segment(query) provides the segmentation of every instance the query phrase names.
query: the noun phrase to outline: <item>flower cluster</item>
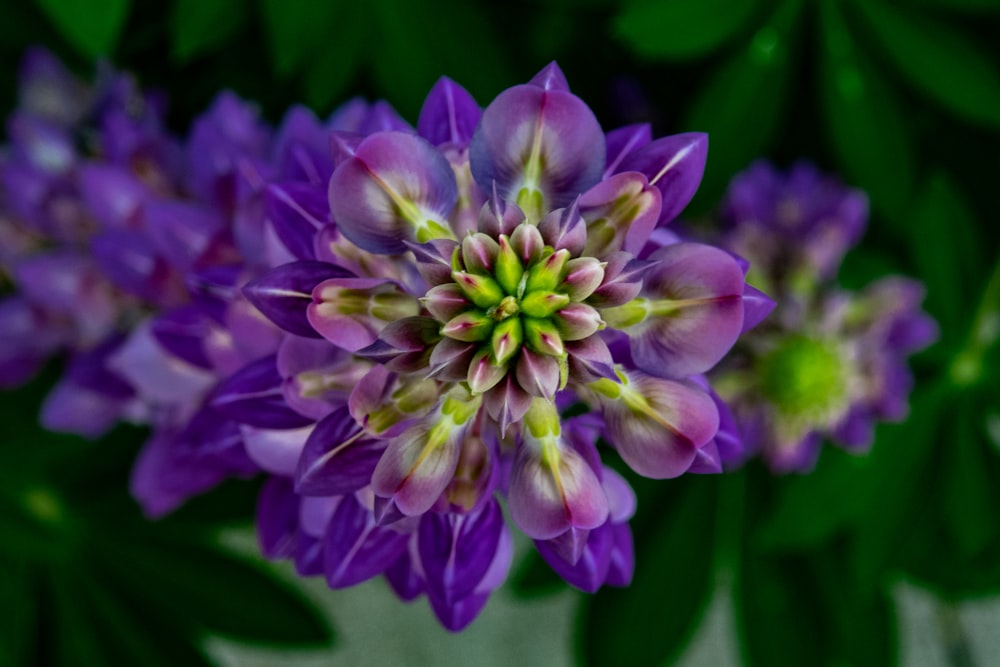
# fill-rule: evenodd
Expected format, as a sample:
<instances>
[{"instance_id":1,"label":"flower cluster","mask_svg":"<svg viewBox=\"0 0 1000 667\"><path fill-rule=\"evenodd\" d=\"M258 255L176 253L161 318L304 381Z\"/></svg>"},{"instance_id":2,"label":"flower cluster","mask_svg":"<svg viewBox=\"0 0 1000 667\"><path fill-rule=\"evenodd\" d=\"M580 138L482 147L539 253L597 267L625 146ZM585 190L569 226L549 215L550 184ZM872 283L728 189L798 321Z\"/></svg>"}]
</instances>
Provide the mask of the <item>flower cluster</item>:
<instances>
[{"instance_id":1,"label":"flower cluster","mask_svg":"<svg viewBox=\"0 0 1000 667\"><path fill-rule=\"evenodd\" d=\"M597 444L606 442L637 474L657 478L716 471L742 453L730 413L703 377L774 304L745 282L746 264L710 245L680 241L663 229L689 203L704 170L708 138L692 133L653 140L648 126L629 126L606 134L554 64L482 108L459 85L443 78L429 94L414 130L384 104L348 103L324 123L303 108L292 108L274 132L234 95L223 92L182 141L166 136L149 100L134 90L99 104L49 59L44 72L28 68L18 117L80 135L97 130L97 145L36 145L12 129L13 149L4 156L3 234L24 241L8 262L17 292L8 300L32 315L70 324L72 334L55 344L33 340L32 332L52 328L0 315L0 335L38 353L11 357L38 360L56 349L69 349L75 357L46 409L49 426L95 435L120 417L149 423L152 433L133 470L132 492L150 515L160 515L230 475L268 474L257 507L261 547L268 557L291 558L302 575L322 575L336 589L383 574L404 600L424 593L444 626L460 630L477 615L510 568L512 537L499 501L505 499L511 520L569 583L585 590L628 583L633 570L630 519L636 502L627 482L603 462ZM16 178L27 168L48 178L25 208ZM68 95L88 97L71 119L46 118L44 108L69 109ZM45 281L23 267L53 253L53 280ZM100 293L110 305L90 306Z\"/></svg>"},{"instance_id":2,"label":"flower cluster","mask_svg":"<svg viewBox=\"0 0 1000 667\"><path fill-rule=\"evenodd\" d=\"M935 322L920 309L924 290L920 283L896 275L880 279L857 293L838 288L833 282L846 252L861 239L867 220L867 200L863 194L801 162L784 173L761 161L733 179L721 210L723 229L719 243L751 261L750 277L777 300L778 307L762 326L741 341L732 355L712 373L713 382L733 408L748 452L759 451L771 467L778 471L808 470L813 466L824 438L853 451L864 451L872 442L875 422L905 419L912 379L906 363L909 355L931 344L938 334Z\"/></svg>"}]
</instances>

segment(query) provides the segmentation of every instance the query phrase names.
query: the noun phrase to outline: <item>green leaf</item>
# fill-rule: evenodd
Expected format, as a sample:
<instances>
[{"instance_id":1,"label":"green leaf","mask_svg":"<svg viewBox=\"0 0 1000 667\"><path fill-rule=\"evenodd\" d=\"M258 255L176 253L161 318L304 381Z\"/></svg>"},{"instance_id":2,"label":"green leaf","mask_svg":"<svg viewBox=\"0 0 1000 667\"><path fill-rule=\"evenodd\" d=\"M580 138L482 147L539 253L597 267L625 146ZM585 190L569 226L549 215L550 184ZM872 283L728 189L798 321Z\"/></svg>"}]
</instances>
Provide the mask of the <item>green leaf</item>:
<instances>
[{"instance_id":1,"label":"green leaf","mask_svg":"<svg viewBox=\"0 0 1000 667\"><path fill-rule=\"evenodd\" d=\"M712 477L689 476L671 481L670 495L660 498L657 507L662 508L657 521L636 530L636 570L632 585L623 589L604 588L583 602L576 640L578 659L586 664L601 665L645 665L662 664L677 656L690 638L710 599L713 588L713 555L715 515L718 484Z\"/></svg>"},{"instance_id":2,"label":"green leaf","mask_svg":"<svg viewBox=\"0 0 1000 667\"><path fill-rule=\"evenodd\" d=\"M1000 126L1000 76L992 61L991 53L982 47L970 36L936 19L930 19L910 10L902 11L881 2L862 1L854 3L871 28L878 36L887 55L910 84L954 113L971 121L993 127Z\"/></svg>"},{"instance_id":3,"label":"green leaf","mask_svg":"<svg viewBox=\"0 0 1000 667\"><path fill-rule=\"evenodd\" d=\"M90 59L110 55L114 50L128 14L130 6L129 0L36 0L40 6L66 40L83 55Z\"/></svg>"},{"instance_id":4,"label":"green leaf","mask_svg":"<svg viewBox=\"0 0 1000 667\"><path fill-rule=\"evenodd\" d=\"M949 383L940 381L932 386L915 391L910 400L911 409L909 418L903 424L882 426L878 442L869 454L868 475L859 481L855 493L861 494L866 508L855 531L855 540L851 556L856 577L871 586L878 581L900 549L908 528L922 522L920 499L928 499L921 485L940 435L939 424L944 414L953 407L954 396Z\"/></svg>"},{"instance_id":5,"label":"green leaf","mask_svg":"<svg viewBox=\"0 0 1000 667\"><path fill-rule=\"evenodd\" d=\"M257 643L330 644L332 632L323 616L301 593L263 568L205 545L159 540L152 534L142 540L130 540L127 532L116 540L107 540L100 547L104 562L115 565L110 571L123 584L142 592L144 598L170 612L189 618L211 632Z\"/></svg>"},{"instance_id":6,"label":"green leaf","mask_svg":"<svg viewBox=\"0 0 1000 667\"><path fill-rule=\"evenodd\" d=\"M747 47L739 50L716 71L691 104L681 127L707 132L711 142L711 156L699 192L700 198L709 197L715 201L733 174L747 166L753 158L765 153L780 125L790 77L793 45L792 30L800 5L800 0L786 0L772 18L756 32ZM754 131L747 131L747 109L753 109Z\"/></svg>"},{"instance_id":7,"label":"green leaf","mask_svg":"<svg viewBox=\"0 0 1000 667\"><path fill-rule=\"evenodd\" d=\"M24 560L11 561L6 553L0 563L0 599L3 603L0 607L0 665L28 665L37 663L34 656L37 633L36 628L38 609L38 592L35 580L35 574Z\"/></svg>"},{"instance_id":8,"label":"green leaf","mask_svg":"<svg viewBox=\"0 0 1000 667\"><path fill-rule=\"evenodd\" d=\"M683 60L701 56L720 47L735 36L754 14L759 4L758 0L675 0L671 2L660 0L629 0L614 22L614 34L639 55L646 58Z\"/></svg>"},{"instance_id":9,"label":"green leaf","mask_svg":"<svg viewBox=\"0 0 1000 667\"><path fill-rule=\"evenodd\" d=\"M962 556L971 559L983 552L991 542L1000 538L1000 522L994 512L993 494L991 490L1000 479L989 474L997 469L996 460L988 461L987 457L997 458L986 449L985 424L982 418L985 407L972 402L970 397L960 403L957 413L948 419L954 420L954 436L943 464L945 468L945 490L942 509L948 514L946 523Z\"/></svg>"},{"instance_id":10,"label":"green leaf","mask_svg":"<svg viewBox=\"0 0 1000 667\"><path fill-rule=\"evenodd\" d=\"M851 183L867 191L876 210L885 216L901 230L908 230L905 217L913 190L915 163L912 142L907 126L907 117L887 85L872 68L849 32L835 0L823 0L821 7L823 41L821 99L828 126L831 146Z\"/></svg>"},{"instance_id":11,"label":"green leaf","mask_svg":"<svg viewBox=\"0 0 1000 667\"><path fill-rule=\"evenodd\" d=\"M922 189L914 206L915 213L912 219L912 233L908 236L912 255L920 271L920 276L931 288L927 295L927 310L940 321L945 335L955 334L966 325L966 319L971 315L965 305L980 283L982 266L981 251L983 246L977 219L966 199L951 178L941 172L936 172Z\"/></svg>"},{"instance_id":12,"label":"green leaf","mask_svg":"<svg viewBox=\"0 0 1000 667\"><path fill-rule=\"evenodd\" d=\"M188 62L195 57L219 48L242 29L247 19L247 6L244 0L176 0L170 17L174 59L181 63Z\"/></svg>"},{"instance_id":13,"label":"green leaf","mask_svg":"<svg viewBox=\"0 0 1000 667\"><path fill-rule=\"evenodd\" d=\"M316 54L312 65L307 69L303 84L306 101L313 109L326 109L335 100L339 99L354 79L362 65L366 48L369 44L369 37L371 26L364 6L356 3L345 3L339 6L337 25L341 26L337 39L333 40Z\"/></svg>"},{"instance_id":14,"label":"green leaf","mask_svg":"<svg viewBox=\"0 0 1000 667\"><path fill-rule=\"evenodd\" d=\"M834 536L852 524L865 509L858 494L845 494L844 490L857 486L858 481L865 476L867 462L865 458L849 454L838 448L825 447L815 470L808 475L775 480L777 495L773 511L758 525L757 544L761 549L771 551L804 550L819 548L832 540Z\"/></svg>"},{"instance_id":15,"label":"green leaf","mask_svg":"<svg viewBox=\"0 0 1000 667\"><path fill-rule=\"evenodd\" d=\"M1000 12L1000 0L910 0L911 3L941 9L950 10L958 12L979 13L996 13Z\"/></svg>"},{"instance_id":16,"label":"green leaf","mask_svg":"<svg viewBox=\"0 0 1000 667\"><path fill-rule=\"evenodd\" d=\"M341 25L337 20L337 9L341 3L325 0L318 2L311 0L260 0L261 19L271 53L272 66L277 74L286 76L298 71L321 50L329 46L328 42L339 38L338 32L352 27Z\"/></svg>"},{"instance_id":17,"label":"green leaf","mask_svg":"<svg viewBox=\"0 0 1000 667\"><path fill-rule=\"evenodd\" d=\"M867 591L851 580L839 551L821 550L808 555L789 557L763 556L748 548L736 585L736 610L745 662L749 667L798 667L802 665L826 665L879 666L895 664L895 620L890 601L883 594Z\"/></svg>"}]
</instances>

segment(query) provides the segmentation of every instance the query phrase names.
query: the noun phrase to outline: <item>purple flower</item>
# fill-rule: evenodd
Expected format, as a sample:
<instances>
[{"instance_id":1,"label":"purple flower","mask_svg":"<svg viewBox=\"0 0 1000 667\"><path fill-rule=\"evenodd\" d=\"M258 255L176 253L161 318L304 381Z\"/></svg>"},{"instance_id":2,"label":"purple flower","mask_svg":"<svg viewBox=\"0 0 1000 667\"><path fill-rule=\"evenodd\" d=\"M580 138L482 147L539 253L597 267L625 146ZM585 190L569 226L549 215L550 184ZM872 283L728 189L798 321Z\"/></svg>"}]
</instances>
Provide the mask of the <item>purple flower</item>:
<instances>
[{"instance_id":1,"label":"purple flower","mask_svg":"<svg viewBox=\"0 0 1000 667\"><path fill-rule=\"evenodd\" d=\"M886 277L855 293L839 289L833 281L844 254L858 241L866 225L867 207L865 195L801 162L785 174L760 161L733 180L721 212L725 226L722 239L727 248L750 261L750 277L780 298L774 314L742 340L728 360L709 375L730 404L749 451L759 451L775 471L809 470L814 464L824 439L853 451L863 451L871 444L875 422L903 420L912 380L906 364L908 356L932 343L938 334L935 323L920 308L924 292L920 283L901 277Z\"/></svg>"}]
</instances>

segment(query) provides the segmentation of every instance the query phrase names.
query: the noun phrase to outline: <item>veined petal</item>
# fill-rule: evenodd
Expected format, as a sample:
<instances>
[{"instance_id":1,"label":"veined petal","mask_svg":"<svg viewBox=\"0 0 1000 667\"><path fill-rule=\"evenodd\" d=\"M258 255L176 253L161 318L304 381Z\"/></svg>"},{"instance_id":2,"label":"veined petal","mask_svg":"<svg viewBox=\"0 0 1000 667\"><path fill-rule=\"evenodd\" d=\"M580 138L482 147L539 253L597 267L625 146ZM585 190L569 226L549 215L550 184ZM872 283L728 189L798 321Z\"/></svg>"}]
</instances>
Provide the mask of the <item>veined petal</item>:
<instances>
[{"instance_id":1,"label":"veined petal","mask_svg":"<svg viewBox=\"0 0 1000 667\"><path fill-rule=\"evenodd\" d=\"M329 223L329 209L326 194L323 188L312 184L291 182L287 183L268 185L264 193L266 214L277 237L289 252L297 259L310 260L315 258L315 238L319 230Z\"/></svg>"},{"instance_id":2,"label":"veined petal","mask_svg":"<svg viewBox=\"0 0 1000 667\"><path fill-rule=\"evenodd\" d=\"M417 535L418 550L429 594L436 595L449 604L466 597L473 592L485 576L495 555L504 527L503 514L496 499L492 499L478 510L465 514L441 513L431 512L424 515L421 519Z\"/></svg>"},{"instance_id":3,"label":"veined petal","mask_svg":"<svg viewBox=\"0 0 1000 667\"><path fill-rule=\"evenodd\" d=\"M515 202L534 220L538 220L544 211L568 205L579 194L599 181L604 166L605 150L603 133L594 115L582 100L565 90L528 84L510 88L500 94L485 110L470 147L471 172L479 186L488 192L494 183L503 199Z\"/></svg>"},{"instance_id":4,"label":"veined petal","mask_svg":"<svg viewBox=\"0 0 1000 667\"><path fill-rule=\"evenodd\" d=\"M271 355L249 364L220 383L213 392L211 402L213 408L227 417L237 422L265 429L290 429L299 428L310 424L314 421L290 409L285 402L282 387L282 379L277 369L275 355Z\"/></svg>"},{"instance_id":5,"label":"veined petal","mask_svg":"<svg viewBox=\"0 0 1000 667\"><path fill-rule=\"evenodd\" d=\"M301 261L283 265L275 268L244 286L243 293L249 301L269 319L282 329L301 336L319 338L320 334L310 324L307 313L309 307L313 302L313 290L317 285L330 278L353 276L349 271L333 264L316 261Z\"/></svg>"},{"instance_id":6,"label":"veined petal","mask_svg":"<svg viewBox=\"0 0 1000 667\"><path fill-rule=\"evenodd\" d=\"M662 197L659 223L667 223L677 217L690 201L702 179L707 158L708 144L708 135L701 133L684 133L661 138L624 158L618 167L617 172L637 171L646 175L650 184L661 191Z\"/></svg>"},{"instance_id":7,"label":"veined petal","mask_svg":"<svg viewBox=\"0 0 1000 667\"><path fill-rule=\"evenodd\" d=\"M603 379L591 385L600 395L599 402L603 410L608 439L629 466L643 476L658 479L675 477L687 471L695 459L697 450L708 442L718 430L719 418L717 409L711 398L702 391L682 383L658 378L636 371L620 373L621 383Z\"/></svg>"},{"instance_id":8,"label":"veined petal","mask_svg":"<svg viewBox=\"0 0 1000 667\"><path fill-rule=\"evenodd\" d=\"M728 253L707 245L688 243L679 243L659 249L649 259L655 263L645 275L641 296L646 314L640 323L625 329L630 339L632 357L640 367L662 377L681 377L707 371L729 351L742 331L744 316L743 304L744 276L738 264Z\"/></svg>"},{"instance_id":9,"label":"veined petal","mask_svg":"<svg viewBox=\"0 0 1000 667\"><path fill-rule=\"evenodd\" d=\"M760 324L775 308L776 302L763 292L747 283L744 287L743 300L744 319L741 333L745 333Z\"/></svg>"},{"instance_id":10,"label":"veined petal","mask_svg":"<svg viewBox=\"0 0 1000 667\"><path fill-rule=\"evenodd\" d=\"M324 541L323 562L328 585L334 589L345 588L360 583L380 574L399 558L405 550L410 536L405 533L376 525L372 512L361 504L353 494L343 497L330 521Z\"/></svg>"},{"instance_id":11,"label":"veined petal","mask_svg":"<svg viewBox=\"0 0 1000 667\"><path fill-rule=\"evenodd\" d=\"M331 213L343 234L362 249L379 254L401 253L406 250L405 241L425 242L435 238L453 238L447 219L458 198L455 176L447 159L426 140L411 134L400 132L381 132L368 137L358 145L354 156L340 163L331 178L328 193Z\"/></svg>"},{"instance_id":12,"label":"veined petal","mask_svg":"<svg viewBox=\"0 0 1000 667\"><path fill-rule=\"evenodd\" d=\"M305 496L332 496L352 493L370 484L372 474L386 447L386 441L376 440L363 431L345 407L333 412L317 424L305 444L295 470L295 491Z\"/></svg>"},{"instance_id":13,"label":"veined petal","mask_svg":"<svg viewBox=\"0 0 1000 667\"><path fill-rule=\"evenodd\" d=\"M290 476L294 474L304 447L315 425L311 423L304 427L292 429L263 429L241 424L240 431L246 452L250 459L263 470L274 475Z\"/></svg>"},{"instance_id":14,"label":"veined petal","mask_svg":"<svg viewBox=\"0 0 1000 667\"><path fill-rule=\"evenodd\" d=\"M418 119L417 130L420 135L434 145L449 143L461 146L467 146L473 135L482 113L479 106L471 95L462 87L447 77L442 77L433 87L425 100Z\"/></svg>"},{"instance_id":15,"label":"veined petal","mask_svg":"<svg viewBox=\"0 0 1000 667\"><path fill-rule=\"evenodd\" d=\"M312 291L313 303L307 307L307 318L312 327L331 343L350 351L355 352L373 343L386 323L418 315L420 309L419 302L405 292L393 281L374 278L331 278L317 285Z\"/></svg>"},{"instance_id":16,"label":"veined petal","mask_svg":"<svg viewBox=\"0 0 1000 667\"><path fill-rule=\"evenodd\" d=\"M641 123L624 126L608 132L605 139L607 152L606 165L602 181L617 173L617 166L629 155L648 144L652 141L652 129L650 123Z\"/></svg>"},{"instance_id":17,"label":"veined petal","mask_svg":"<svg viewBox=\"0 0 1000 667\"><path fill-rule=\"evenodd\" d=\"M594 593L603 585L611 562L611 554L613 543L613 530L611 524L607 523L588 532L584 537L576 558L565 558L564 549L559 542L566 538L561 536L551 540L536 540L538 552L550 567L569 584L587 593Z\"/></svg>"}]
</instances>

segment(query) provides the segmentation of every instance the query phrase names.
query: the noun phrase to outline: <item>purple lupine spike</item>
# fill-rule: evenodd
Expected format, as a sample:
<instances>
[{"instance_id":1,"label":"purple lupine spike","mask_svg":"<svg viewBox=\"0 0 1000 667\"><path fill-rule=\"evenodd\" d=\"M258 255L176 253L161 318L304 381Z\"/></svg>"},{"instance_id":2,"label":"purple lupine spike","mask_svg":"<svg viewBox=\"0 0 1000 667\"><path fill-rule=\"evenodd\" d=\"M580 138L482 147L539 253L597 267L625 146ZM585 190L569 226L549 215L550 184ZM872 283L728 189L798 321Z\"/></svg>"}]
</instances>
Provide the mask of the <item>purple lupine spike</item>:
<instances>
[{"instance_id":1,"label":"purple lupine spike","mask_svg":"<svg viewBox=\"0 0 1000 667\"><path fill-rule=\"evenodd\" d=\"M618 172L635 171L642 173L649 179L649 184L661 190L662 198L659 220L662 225L676 218L691 200L702 178L707 158L708 136L702 133L685 133L658 139L627 156L619 165Z\"/></svg>"},{"instance_id":2,"label":"purple lupine spike","mask_svg":"<svg viewBox=\"0 0 1000 667\"><path fill-rule=\"evenodd\" d=\"M314 259L314 239L319 230L328 224L329 210L324 189L310 184L289 182L269 185L265 191L265 211L278 238L296 259Z\"/></svg>"},{"instance_id":3,"label":"purple lupine spike","mask_svg":"<svg viewBox=\"0 0 1000 667\"><path fill-rule=\"evenodd\" d=\"M472 174L481 188L488 191L495 182L502 197L517 204L537 220L543 211L568 205L578 195L599 181L605 158L604 134L590 109L578 98L567 91L556 88L546 89L531 84L510 88L499 95L485 110L470 147Z\"/></svg>"},{"instance_id":4,"label":"purple lupine spike","mask_svg":"<svg viewBox=\"0 0 1000 667\"><path fill-rule=\"evenodd\" d=\"M417 534L418 551L428 593L437 597L448 603L453 603L471 594L483 579L492 562L505 527L499 504L493 499L478 510L465 514L439 513L427 513L421 518Z\"/></svg>"},{"instance_id":5,"label":"purple lupine spike","mask_svg":"<svg viewBox=\"0 0 1000 667\"><path fill-rule=\"evenodd\" d=\"M306 442L300 458L295 476L295 486L297 493L307 496L329 496L349 494L359 490L370 482L374 469L385 450L386 442L371 438L359 427L345 406L333 412L317 424Z\"/></svg>"},{"instance_id":6,"label":"purple lupine spike","mask_svg":"<svg viewBox=\"0 0 1000 667\"><path fill-rule=\"evenodd\" d=\"M423 242L452 235L445 219L457 201L457 188L454 174L446 159L425 140L414 135L401 132L381 132L366 138L358 145L354 156L340 163L331 178L328 192L331 213L345 236L364 250L380 254L400 253L405 250L404 240Z\"/></svg>"},{"instance_id":7,"label":"purple lupine spike","mask_svg":"<svg viewBox=\"0 0 1000 667\"><path fill-rule=\"evenodd\" d=\"M312 423L310 419L301 415L288 407L284 401L282 387L282 379L277 369L276 356L272 355L251 363L219 384L212 394L211 404L217 411L238 422L265 429L290 429L302 427Z\"/></svg>"},{"instance_id":8,"label":"purple lupine spike","mask_svg":"<svg viewBox=\"0 0 1000 667\"><path fill-rule=\"evenodd\" d=\"M470 142L482 113L479 106L471 95L462 87L447 77L442 77L433 87L424 102L417 125L418 134L436 146L447 143L465 147Z\"/></svg>"},{"instance_id":9,"label":"purple lupine spike","mask_svg":"<svg viewBox=\"0 0 1000 667\"><path fill-rule=\"evenodd\" d=\"M644 147L652 141L652 129L649 123L640 123L622 127L608 132L605 139L607 151L605 170L603 176L603 180L607 180L611 176L617 172L618 165L627 157L634 152Z\"/></svg>"},{"instance_id":10,"label":"purple lupine spike","mask_svg":"<svg viewBox=\"0 0 1000 667\"><path fill-rule=\"evenodd\" d=\"M333 278L345 278L353 275L347 270L330 263L315 261L301 261L277 267L256 279L249 282L243 289L243 293L249 301L277 326L296 335L308 337L319 337L320 335L310 324L307 312L313 301L312 293L315 287L324 281Z\"/></svg>"}]
</instances>

